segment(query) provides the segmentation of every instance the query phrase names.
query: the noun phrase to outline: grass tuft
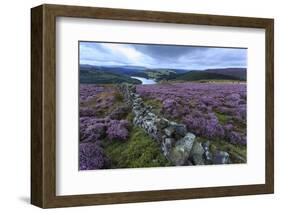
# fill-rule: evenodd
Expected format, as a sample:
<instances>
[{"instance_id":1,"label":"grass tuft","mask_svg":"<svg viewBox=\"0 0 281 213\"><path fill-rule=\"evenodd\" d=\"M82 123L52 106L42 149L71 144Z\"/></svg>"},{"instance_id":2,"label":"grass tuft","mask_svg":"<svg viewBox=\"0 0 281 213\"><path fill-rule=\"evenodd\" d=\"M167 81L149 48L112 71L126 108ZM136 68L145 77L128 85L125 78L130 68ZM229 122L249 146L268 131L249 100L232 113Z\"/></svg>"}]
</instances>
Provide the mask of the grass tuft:
<instances>
[{"instance_id":1,"label":"grass tuft","mask_svg":"<svg viewBox=\"0 0 281 213\"><path fill-rule=\"evenodd\" d=\"M170 166L170 164L163 154L161 152L160 148L157 143L140 128L134 126L131 131L130 137L127 142L121 142L115 141L111 142L107 141L105 143L105 150L107 155L111 160L112 163L111 168L132 168L153 167L157 167Z\"/></svg>"},{"instance_id":2,"label":"grass tuft","mask_svg":"<svg viewBox=\"0 0 281 213\"><path fill-rule=\"evenodd\" d=\"M218 119L221 124L227 124L228 120L229 122L230 116L223 114L219 112L215 112L215 116L216 115Z\"/></svg>"}]
</instances>

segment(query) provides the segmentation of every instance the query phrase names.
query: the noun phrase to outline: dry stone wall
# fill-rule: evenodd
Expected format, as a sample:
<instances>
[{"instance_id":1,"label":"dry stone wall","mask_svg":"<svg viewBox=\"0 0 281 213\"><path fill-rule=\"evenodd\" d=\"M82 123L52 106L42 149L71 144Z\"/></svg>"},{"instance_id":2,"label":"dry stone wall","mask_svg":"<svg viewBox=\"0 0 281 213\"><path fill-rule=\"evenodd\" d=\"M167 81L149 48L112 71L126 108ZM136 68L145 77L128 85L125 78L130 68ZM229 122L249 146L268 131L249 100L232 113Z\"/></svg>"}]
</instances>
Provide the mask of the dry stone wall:
<instances>
[{"instance_id":1,"label":"dry stone wall","mask_svg":"<svg viewBox=\"0 0 281 213\"><path fill-rule=\"evenodd\" d=\"M192 132L188 132L186 126L183 124L181 124L171 121L152 112L152 107L145 105L140 95L136 93L136 88L134 85L126 84L121 84L119 87L129 105L132 107L132 111L134 115L133 123L137 126L142 128L152 137L158 142L161 147L162 151L165 156L172 164L177 166L184 165L195 165L214 164L212 163L220 164L224 164L229 163L229 153L221 151L214 154L209 150L209 142L203 143L203 144L196 141L196 136Z\"/></svg>"}]
</instances>

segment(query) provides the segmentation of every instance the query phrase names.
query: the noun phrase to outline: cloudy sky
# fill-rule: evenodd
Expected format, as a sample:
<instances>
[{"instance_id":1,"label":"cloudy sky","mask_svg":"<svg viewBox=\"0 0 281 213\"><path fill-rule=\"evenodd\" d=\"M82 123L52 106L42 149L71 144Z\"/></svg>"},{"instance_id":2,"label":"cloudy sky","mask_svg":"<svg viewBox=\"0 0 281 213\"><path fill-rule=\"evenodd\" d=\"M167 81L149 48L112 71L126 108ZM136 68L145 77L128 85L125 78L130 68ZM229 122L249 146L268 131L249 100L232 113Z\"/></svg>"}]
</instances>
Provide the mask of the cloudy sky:
<instances>
[{"instance_id":1,"label":"cloudy sky","mask_svg":"<svg viewBox=\"0 0 281 213\"><path fill-rule=\"evenodd\" d=\"M80 64L86 64L104 66L121 66L125 65L136 66L143 66L149 68L163 68L186 69L202 69L215 68L238 67L247 67L247 49L231 48L198 47L192 46L159 45L131 44L107 43L85 42L80 42Z\"/></svg>"}]
</instances>

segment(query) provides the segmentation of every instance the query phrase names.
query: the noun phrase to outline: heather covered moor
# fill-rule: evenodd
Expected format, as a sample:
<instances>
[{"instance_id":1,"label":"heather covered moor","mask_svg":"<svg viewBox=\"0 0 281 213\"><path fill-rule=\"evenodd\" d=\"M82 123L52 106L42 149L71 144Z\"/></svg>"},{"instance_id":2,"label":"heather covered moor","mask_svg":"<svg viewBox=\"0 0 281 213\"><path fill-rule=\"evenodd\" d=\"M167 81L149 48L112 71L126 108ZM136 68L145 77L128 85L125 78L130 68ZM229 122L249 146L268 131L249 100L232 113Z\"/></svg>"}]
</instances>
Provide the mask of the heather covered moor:
<instances>
[{"instance_id":1,"label":"heather covered moor","mask_svg":"<svg viewBox=\"0 0 281 213\"><path fill-rule=\"evenodd\" d=\"M79 170L156 167L212 165L247 163L247 97L246 68L230 68L195 70L190 70L178 68L150 68L138 66L112 66L82 64L80 59L79 112ZM223 54L231 54L235 54L227 51ZM204 52L210 52L210 48Z\"/></svg>"},{"instance_id":2,"label":"heather covered moor","mask_svg":"<svg viewBox=\"0 0 281 213\"><path fill-rule=\"evenodd\" d=\"M233 163L246 162L246 84L241 84L191 83L177 83L171 84L141 85L137 86L137 92L152 109L155 113L161 114L167 118L185 124L187 130L196 134L198 140L204 143L209 142L214 152L218 149L230 152L230 159ZM164 166L170 165L168 161L162 153L161 148L154 140L139 127L134 127L132 120L133 115L128 104L124 102L124 98L117 86L107 85L82 85L80 88L80 99L81 103L80 114L80 169L122 168Z\"/></svg>"}]
</instances>

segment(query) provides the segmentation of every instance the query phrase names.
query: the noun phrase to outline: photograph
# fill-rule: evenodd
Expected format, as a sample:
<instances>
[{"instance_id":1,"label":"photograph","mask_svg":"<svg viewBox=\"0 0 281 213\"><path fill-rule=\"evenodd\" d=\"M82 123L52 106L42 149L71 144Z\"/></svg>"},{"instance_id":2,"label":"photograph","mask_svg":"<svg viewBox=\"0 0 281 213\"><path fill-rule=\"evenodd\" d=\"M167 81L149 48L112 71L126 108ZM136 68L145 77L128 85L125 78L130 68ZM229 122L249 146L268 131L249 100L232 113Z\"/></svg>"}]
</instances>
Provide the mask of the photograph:
<instances>
[{"instance_id":1,"label":"photograph","mask_svg":"<svg viewBox=\"0 0 281 213\"><path fill-rule=\"evenodd\" d=\"M173 10L169 8L153 10L164 4L158 4L153 7L104 7L72 5L43 4L31 8L30 31L30 91L31 95L30 142L30 203L41 208L53 208L178 200L208 198L268 194L274 194L274 122L274 81L274 37L275 21L273 15L246 14L241 12L221 15L216 5L210 4L209 11L203 13Z\"/></svg>"},{"instance_id":2,"label":"photograph","mask_svg":"<svg viewBox=\"0 0 281 213\"><path fill-rule=\"evenodd\" d=\"M239 47L202 46L167 44L119 43L95 41L78 41L78 55L79 95L79 171L88 170L185 166L198 166L236 164L247 164L247 48Z\"/></svg>"}]
</instances>

